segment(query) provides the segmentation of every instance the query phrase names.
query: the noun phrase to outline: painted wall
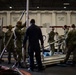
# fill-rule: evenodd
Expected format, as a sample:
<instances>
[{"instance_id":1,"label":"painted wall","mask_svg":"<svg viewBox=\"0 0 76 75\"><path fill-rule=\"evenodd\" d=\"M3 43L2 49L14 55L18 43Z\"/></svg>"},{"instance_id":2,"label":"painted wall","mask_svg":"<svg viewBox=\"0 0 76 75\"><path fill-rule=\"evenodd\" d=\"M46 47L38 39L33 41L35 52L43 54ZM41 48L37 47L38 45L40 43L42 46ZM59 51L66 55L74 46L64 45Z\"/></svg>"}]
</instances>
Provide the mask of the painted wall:
<instances>
[{"instance_id":1,"label":"painted wall","mask_svg":"<svg viewBox=\"0 0 76 75\"><path fill-rule=\"evenodd\" d=\"M44 26L43 27L42 29L41 27L43 35L46 35L46 39L47 38L45 42L45 46L46 44L47 46L48 34L51 30L52 29L48 27L51 26L62 26L66 25L71 26L71 24L75 24L76 26L76 11L29 11L29 23L32 18L35 19L36 23L36 25L40 26ZM20 17L22 13L22 11L0 11L0 20L3 16L3 24L4 26L8 26L10 24L14 26L15 26ZM65 34L64 33L64 30L61 28L55 28L55 32L57 32L61 35ZM23 24L24 23L26 19L26 13L25 13L22 19ZM6 31L6 29L3 30Z\"/></svg>"}]
</instances>

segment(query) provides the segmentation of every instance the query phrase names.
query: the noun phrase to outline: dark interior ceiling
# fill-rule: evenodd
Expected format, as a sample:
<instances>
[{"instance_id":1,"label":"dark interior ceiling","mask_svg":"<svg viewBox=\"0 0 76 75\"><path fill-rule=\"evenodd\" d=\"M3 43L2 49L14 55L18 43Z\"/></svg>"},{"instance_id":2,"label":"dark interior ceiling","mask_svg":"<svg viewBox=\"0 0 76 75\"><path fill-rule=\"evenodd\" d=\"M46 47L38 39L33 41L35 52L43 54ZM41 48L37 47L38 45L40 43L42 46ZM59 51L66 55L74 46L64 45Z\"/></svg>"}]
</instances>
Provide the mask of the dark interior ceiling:
<instances>
[{"instance_id":1,"label":"dark interior ceiling","mask_svg":"<svg viewBox=\"0 0 76 75\"><path fill-rule=\"evenodd\" d=\"M29 9L32 10L76 10L76 0L29 0ZM26 10L26 1L28 0L0 0L0 10ZM11 9L9 8L11 5L12 8Z\"/></svg>"}]
</instances>

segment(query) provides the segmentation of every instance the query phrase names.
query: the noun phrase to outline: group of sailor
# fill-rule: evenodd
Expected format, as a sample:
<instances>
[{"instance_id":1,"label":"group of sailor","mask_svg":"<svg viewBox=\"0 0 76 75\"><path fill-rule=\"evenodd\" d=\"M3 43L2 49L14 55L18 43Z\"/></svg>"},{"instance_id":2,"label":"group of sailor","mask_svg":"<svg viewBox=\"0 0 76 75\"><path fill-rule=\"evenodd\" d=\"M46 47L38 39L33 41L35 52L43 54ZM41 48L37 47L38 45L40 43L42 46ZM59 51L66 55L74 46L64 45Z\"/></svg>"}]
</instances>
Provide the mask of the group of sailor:
<instances>
[{"instance_id":1,"label":"group of sailor","mask_svg":"<svg viewBox=\"0 0 76 75\"><path fill-rule=\"evenodd\" d=\"M12 25L10 25L5 28L9 29L5 32L2 31L2 35L0 35L1 45L0 54L5 46L6 43L7 45L7 41L8 41L10 36L11 36L12 33L13 35L7 47L6 48L6 49L8 53L8 64L12 63L11 62L11 53L13 53L13 56L14 58L21 67L22 52L21 50L22 48L22 42L26 26L25 22L23 25L21 21L18 21L15 29L13 33L12 28L13 28ZM75 49L72 48L75 48L76 39L75 41L76 35L75 37L76 31L75 26L73 23L71 26L72 30L69 30L69 27L66 25L65 24L63 28L64 30L64 35L59 35L59 33L58 32L54 32L54 29L56 28L52 27L52 29L48 35L49 35L48 40L49 45L50 47L51 55L54 55L55 53L55 43L57 43L57 48L58 46L57 51L58 54L61 49L62 46L62 52L61 50L62 54L68 54L66 56L65 63L67 59L68 61L69 56L71 53L72 51L73 53L74 57L75 55L74 60L76 60L75 57L76 57L76 53ZM54 38L56 35L56 40L54 40Z\"/></svg>"}]
</instances>

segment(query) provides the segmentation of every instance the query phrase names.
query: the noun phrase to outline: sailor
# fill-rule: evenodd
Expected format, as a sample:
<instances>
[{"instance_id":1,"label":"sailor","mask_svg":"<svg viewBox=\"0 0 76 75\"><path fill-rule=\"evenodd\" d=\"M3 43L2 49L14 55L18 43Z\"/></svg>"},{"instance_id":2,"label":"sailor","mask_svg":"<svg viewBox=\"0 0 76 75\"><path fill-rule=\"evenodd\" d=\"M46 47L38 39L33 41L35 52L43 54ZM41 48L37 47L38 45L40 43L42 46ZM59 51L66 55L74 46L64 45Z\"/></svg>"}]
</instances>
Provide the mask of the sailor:
<instances>
[{"instance_id":1,"label":"sailor","mask_svg":"<svg viewBox=\"0 0 76 75\"><path fill-rule=\"evenodd\" d=\"M64 36L63 47L63 53L66 53L66 39L68 36L69 29L67 25L64 25L63 30L64 28Z\"/></svg>"},{"instance_id":2,"label":"sailor","mask_svg":"<svg viewBox=\"0 0 76 75\"><path fill-rule=\"evenodd\" d=\"M4 47L5 43L5 33L2 29L2 31L0 31L0 47L1 45L0 49L0 53L1 53ZM3 61L5 61L1 59L3 58L0 58L0 61Z\"/></svg>"},{"instance_id":3,"label":"sailor","mask_svg":"<svg viewBox=\"0 0 76 75\"><path fill-rule=\"evenodd\" d=\"M74 30L69 31L68 36L66 40L67 53L63 63L66 63L68 61L69 57L71 54L71 52L75 53L74 52L76 53L76 29L72 29ZM73 53L73 58L72 62L73 64L71 65L75 66L76 62L74 58L74 54Z\"/></svg>"},{"instance_id":4,"label":"sailor","mask_svg":"<svg viewBox=\"0 0 76 75\"><path fill-rule=\"evenodd\" d=\"M13 35L7 47L6 48L6 49L8 53L8 64L11 64L11 53L13 53L14 59L17 60L17 57L15 53L16 53L14 49L14 37ZM5 33L5 43L6 45L10 37L13 33L12 29L12 25L10 25L7 27L8 29Z\"/></svg>"},{"instance_id":5,"label":"sailor","mask_svg":"<svg viewBox=\"0 0 76 75\"><path fill-rule=\"evenodd\" d=\"M54 42L54 38L55 34L54 29L53 27L52 30L49 34L48 41L50 43ZM52 56L54 54L55 50L54 43L52 44L50 44L51 52L52 50Z\"/></svg>"},{"instance_id":6,"label":"sailor","mask_svg":"<svg viewBox=\"0 0 76 75\"><path fill-rule=\"evenodd\" d=\"M2 40L1 49L1 53L3 49L5 44L5 33L6 32L2 31Z\"/></svg>"},{"instance_id":7,"label":"sailor","mask_svg":"<svg viewBox=\"0 0 76 75\"><path fill-rule=\"evenodd\" d=\"M27 25L23 24L25 25L22 25L22 21L18 21L16 27L14 31L14 33L16 44L15 42L16 46L16 50L18 57L16 66L19 65L19 67L22 67L21 63L22 55L22 41L23 31L21 29Z\"/></svg>"},{"instance_id":8,"label":"sailor","mask_svg":"<svg viewBox=\"0 0 76 75\"><path fill-rule=\"evenodd\" d=\"M67 25L64 25L64 29L63 27L64 31L64 35L65 39L67 38L69 29Z\"/></svg>"},{"instance_id":9,"label":"sailor","mask_svg":"<svg viewBox=\"0 0 76 75\"><path fill-rule=\"evenodd\" d=\"M73 54L74 55L73 59L76 63L76 51L74 51ZM75 24L72 24L71 26L72 30L75 30Z\"/></svg>"},{"instance_id":10,"label":"sailor","mask_svg":"<svg viewBox=\"0 0 76 75\"><path fill-rule=\"evenodd\" d=\"M35 20L33 19L31 19L30 24L31 24L30 28L29 26L27 30L26 30L23 42L23 47L26 47L26 43L27 39L29 42L27 43L29 43L28 47L28 51L30 62L30 68L28 70L34 71L34 52L35 54L36 60L38 67L38 71L40 71L44 69L42 65L40 51L41 53L40 49L40 45L41 42L41 46L43 49L44 41L43 43L43 38L41 30L38 26L35 25ZM40 42L39 44L39 39L40 41Z\"/></svg>"},{"instance_id":11,"label":"sailor","mask_svg":"<svg viewBox=\"0 0 76 75\"><path fill-rule=\"evenodd\" d=\"M72 24L71 26L72 30L75 30L75 24Z\"/></svg>"}]
</instances>

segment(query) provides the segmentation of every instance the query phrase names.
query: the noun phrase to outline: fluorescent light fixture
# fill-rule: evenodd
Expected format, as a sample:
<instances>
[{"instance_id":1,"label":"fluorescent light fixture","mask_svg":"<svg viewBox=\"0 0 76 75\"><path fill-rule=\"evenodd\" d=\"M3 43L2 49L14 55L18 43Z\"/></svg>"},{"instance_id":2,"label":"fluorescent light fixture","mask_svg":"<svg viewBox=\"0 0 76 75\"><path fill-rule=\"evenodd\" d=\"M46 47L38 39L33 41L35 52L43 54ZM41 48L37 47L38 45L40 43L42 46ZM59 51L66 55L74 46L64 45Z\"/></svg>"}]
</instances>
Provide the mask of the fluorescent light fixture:
<instances>
[{"instance_id":1,"label":"fluorescent light fixture","mask_svg":"<svg viewBox=\"0 0 76 75\"><path fill-rule=\"evenodd\" d=\"M70 3L63 3L63 5L70 5Z\"/></svg>"},{"instance_id":2,"label":"fluorescent light fixture","mask_svg":"<svg viewBox=\"0 0 76 75\"><path fill-rule=\"evenodd\" d=\"M11 5L9 8L12 9Z\"/></svg>"},{"instance_id":3,"label":"fluorescent light fixture","mask_svg":"<svg viewBox=\"0 0 76 75\"><path fill-rule=\"evenodd\" d=\"M63 8L66 9L66 7Z\"/></svg>"},{"instance_id":4,"label":"fluorescent light fixture","mask_svg":"<svg viewBox=\"0 0 76 75\"><path fill-rule=\"evenodd\" d=\"M36 7L39 8L39 6Z\"/></svg>"}]
</instances>

